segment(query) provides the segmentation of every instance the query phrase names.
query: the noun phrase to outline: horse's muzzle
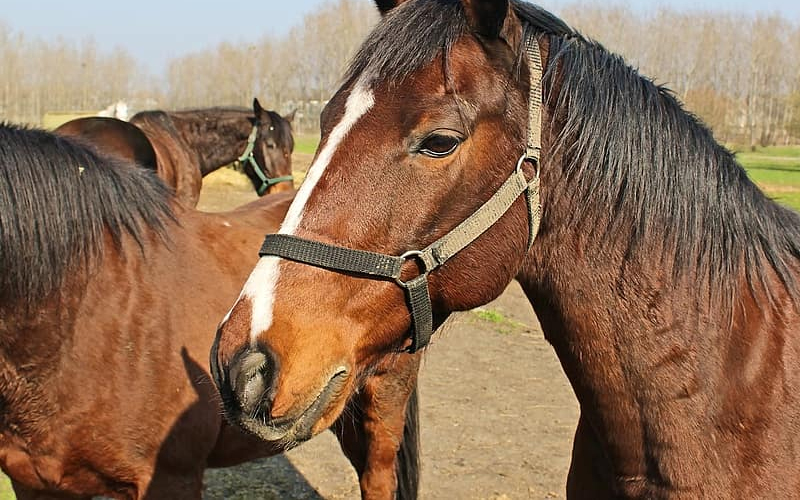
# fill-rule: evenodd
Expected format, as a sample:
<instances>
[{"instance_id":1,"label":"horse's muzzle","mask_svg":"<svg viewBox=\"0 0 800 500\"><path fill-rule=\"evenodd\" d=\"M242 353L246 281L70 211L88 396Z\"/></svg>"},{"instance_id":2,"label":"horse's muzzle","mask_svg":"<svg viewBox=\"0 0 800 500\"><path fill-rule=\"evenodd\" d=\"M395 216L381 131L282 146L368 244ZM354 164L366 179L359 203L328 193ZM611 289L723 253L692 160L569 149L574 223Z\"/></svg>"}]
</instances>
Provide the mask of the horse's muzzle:
<instances>
[{"instance_id":1,"label":"horse's muzzle","mask_svg":"<svg viewBox=\"0 0 800 500\"><path fill-rule=\"evenodd\" d=\"M222 399L225 416L231 423L248 431L269 442L293 444L310 439L314 434L313 429L330 405L341 393L349 378L347 369L343 367L338 368L320 390L304 405L297 407L288 415L272 416L272 408L275 398L279 368L276 358L268 349L261 346L243 348L233 356L229 363L223 363L218 357L218 343L216 339L211 350L211 372Z\"/></svg>"}]
</instances>

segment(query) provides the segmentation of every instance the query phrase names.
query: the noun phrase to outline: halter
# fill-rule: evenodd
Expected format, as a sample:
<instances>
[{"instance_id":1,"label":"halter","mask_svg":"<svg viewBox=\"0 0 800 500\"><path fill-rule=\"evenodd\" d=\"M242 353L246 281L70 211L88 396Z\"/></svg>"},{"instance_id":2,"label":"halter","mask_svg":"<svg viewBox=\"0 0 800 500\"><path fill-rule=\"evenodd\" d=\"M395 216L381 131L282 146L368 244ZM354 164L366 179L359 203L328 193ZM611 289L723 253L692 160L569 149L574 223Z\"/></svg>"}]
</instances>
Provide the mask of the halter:
<instances>
[{"instance_id":1,"label":"halter","mask_svg":"<svg viewBox=\"0 0 800 500\"><path fill-rule=\"evenodd\" d=\"M290 175L273 178L269 178L264 171L258 164L254 156L253 152L258 133L258 122L253 127L248 139L247 145L245 150L237 160L240 162L249 162L251 165L257 177L261 180L261 184L256 189L258 196L263 196L266 191L273 185L283 182L292 182L294 177Z\"/></svg>"},{"instance_id":2,"label":"halter","mask_svg":"<svg viewBox=\"0 0 800 500\"><path fill-rule=\"evenodd\" d=\"M332 245L285 234L268 234L259 253L261 257L276 256L318 267L357 275L365 278L391 280L404 289L412 318L411 344L406 352L413 353L427 345L433 332L432 306L428 286L428 275L476 239L504 215L521 194L525 192L529 216L528 251L538 231L541 211L539 196L539 158L541 147L541 88L542 68L539 48L532 29L526 29L525 46L530 69L529 124L526 149L517 162L515 170L491 198L455 228L422 250L411 250L399 256L394 256ZM405 281L400 278L403 266L409 260L416 261L420 271L420 275ZM533 165L535 172L534 178L528 182L521 166L527 161Z\"/></svg>"}]
</instances>

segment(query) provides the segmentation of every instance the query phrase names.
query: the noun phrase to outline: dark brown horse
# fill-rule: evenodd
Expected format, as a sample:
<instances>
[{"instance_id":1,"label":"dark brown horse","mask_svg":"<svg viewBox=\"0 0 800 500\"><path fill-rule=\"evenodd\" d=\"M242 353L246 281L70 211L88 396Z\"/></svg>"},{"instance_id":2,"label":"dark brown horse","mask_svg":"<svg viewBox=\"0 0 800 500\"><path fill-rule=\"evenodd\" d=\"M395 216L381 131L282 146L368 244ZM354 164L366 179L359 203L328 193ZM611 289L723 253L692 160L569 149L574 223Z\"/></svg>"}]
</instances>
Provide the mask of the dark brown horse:
<instances>
[{"instance_id":1,"label":"dark brown horse","mask_svg":"<svg viewBox=\"0 0 800 500\"><path fill-rule=\"evenodd\" d=\"M252 111L242 108L210 108L182 111L147 111L136 114L129 123L113 118L91 117L72 120L55 129L56 133L82 138L107 154L112 154L156 169L162 180L174 189L178 200L190 207L196 206L204 176L238 160L259 195L294 189L291 168L291 154L295 146L291 128L294 112L284 117L275 112L263 109L255 98Z\"/></svg>"},{"instance_id":2,"label":"dark brown horse","mask_svg":"<svg viewBox=\"0 0 800 500\"><path fill-rule=\"evenodd\" d=\"M19 499L87 498L97 495L128 499L200 499L204 468L232 465L278 452L297 443L286 440L266 442L225 423L206 362L219 318L235 299L255 260L255 251L264 233L277 229L294 193L273 194L229 213L205 214L176 203L152 172L95 153L66 137L0 125L0 434L0 467L10 476ZM418 359L407 357L387 369L374 371L351 402L346 415L333 426L344 450L359 473L367 498L393 498L396 472L400 478L399 498L416 497L416 411L414 391Z\"/></svg>"},{"instance_id":3,"label":"dark brown horse","mask_svg":"<svg viewBox=\"0 0 800 500\"><path fill-rule=\"evenodd\" d=\"M54 133L77 138L90 144L104 154L115 156L121 159L134 162L146 168L157 171L157 164L156 153L146 135L137 127L128 122L116 118L104 117L83 117L68 121L55 129Z\"/></svg>"},{"instance_id":4,"label":"dark brown horse","mask_svg":"<svg viewBox=\"0 0 800 500\"><path fill-rule=\"evenodd\" d=\"M800 492L800 339L798 308L800 224L797 214L765 198L728 151L673 96L596 43L583 38L552 15L532 5L502 0L412 0L399 6L388 0L377 2L385 17L366 41L322 117L323 137L318 155L277 236L266 239L260 260L218 336L212 370L222 391L233 391L226 412L247 423L236 403L242 387L230 384L230 370L240 370L241 352L261 350L270 358L270 369L260 373L271 391L260 407L260 419L288 426L303 415L308 401L323 399L314 429L321 430L338 417L361 372L419 340L453 311L465 310L491 301L515 278L522 284L582 406L567 487L569 498L798 498ZM311 314L296 314L298 306L313 303ZM541 217L537 208L537 178L540 183Z\"/></svg>"},{"instance_id":5,"label":"dark brown horse","mask_svg":"<svg viewBox=\"0 0 800 500\"><path fill-rule=\"evenodd\" d=\"M194 207L199 199L202 177L237 160L242 161L245 174L249 177L259 195L293 189L291 166L291 153L295 147L290 124L293 114L285 118L274 112L263 109L257 99L253 99L253 110L242 108L211 108L181 111L147 111L138 113L131 118L130 122L140 128L149 139L157 153L159 175L169 185L175 187L177 198L188 206Z\"/></svg>"}]
</instances>

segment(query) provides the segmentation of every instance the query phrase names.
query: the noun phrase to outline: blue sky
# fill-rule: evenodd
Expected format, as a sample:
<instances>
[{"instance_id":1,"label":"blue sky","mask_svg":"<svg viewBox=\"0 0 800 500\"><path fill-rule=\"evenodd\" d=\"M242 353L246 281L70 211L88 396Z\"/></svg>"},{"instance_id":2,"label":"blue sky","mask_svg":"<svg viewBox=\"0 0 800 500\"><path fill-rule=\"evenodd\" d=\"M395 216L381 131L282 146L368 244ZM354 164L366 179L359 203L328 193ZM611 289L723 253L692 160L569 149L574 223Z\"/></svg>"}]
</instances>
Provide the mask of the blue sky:
<instances>
[{"instance_id":1,"label":"blue sky","mask_svg":"<svg viewBox=\"0 0 800 500\"><path fill-rule=\"evenodd\" d=\"M4 0L0 15L0 21L12 30L33 37L54 38L58 36L68 40L80 41L92 36L100 48L123 47L155 73L160 72L169 58L213 46L224 40L235 42L257 40L267 33L283 34L292 26L301 22L303 16L328 0L260 0L248 2L197 0L138 0L127 2L116 0L73 0L69 2L50 0ZM778 13L796 24L800 24L800 0L630 0L619 2L612 1L607 3L622 3L644 11L667 5L678 10L694 9ZM571 0L540 0L539 4L558 13L560 6L575 2Z\"/></svg>"}]
</instances>

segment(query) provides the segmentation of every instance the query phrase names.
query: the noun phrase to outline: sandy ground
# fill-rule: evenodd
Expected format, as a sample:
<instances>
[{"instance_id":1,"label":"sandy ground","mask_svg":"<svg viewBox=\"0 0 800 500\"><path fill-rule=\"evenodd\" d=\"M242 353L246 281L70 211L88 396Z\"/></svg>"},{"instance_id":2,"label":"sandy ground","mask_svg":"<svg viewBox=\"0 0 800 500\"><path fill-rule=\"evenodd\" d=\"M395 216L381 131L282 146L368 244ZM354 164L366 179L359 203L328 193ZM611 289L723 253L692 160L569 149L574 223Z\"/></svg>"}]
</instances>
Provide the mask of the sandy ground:
<instances>
[{"instance_id":1,"label":"sandy ground","mask_svg":"<svg viewBox=\"0 0 800 500\"><path fill-rule=\"evenodd\" d=\"M426 354L420 377L421 462L421 499L521 499L563 498L572 437L578 416L577 403L551 347L544 339L532 309L517 284L513 283L500 298L480 310L457 315L436 335ZM285 454L232 468L207 471L205 499L359 499L356 474L341 452L333 435L326 433ZM256 198L251 189L231 171L211 175L204 184L200 208L212 211L233 207ZM311 159L299 154L294 163L302 169Z\"/></svg>"}]
</instances>

